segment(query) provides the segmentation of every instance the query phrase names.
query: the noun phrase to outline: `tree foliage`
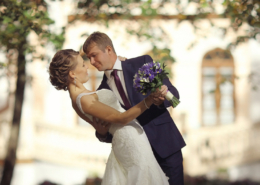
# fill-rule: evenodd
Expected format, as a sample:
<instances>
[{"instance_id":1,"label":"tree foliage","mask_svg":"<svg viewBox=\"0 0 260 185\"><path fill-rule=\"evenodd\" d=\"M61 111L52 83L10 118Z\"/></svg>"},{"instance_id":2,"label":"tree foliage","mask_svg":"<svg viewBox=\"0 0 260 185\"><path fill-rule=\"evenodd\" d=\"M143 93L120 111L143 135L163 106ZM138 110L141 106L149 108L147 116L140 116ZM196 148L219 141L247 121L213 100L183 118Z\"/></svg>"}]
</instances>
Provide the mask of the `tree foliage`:
<instances>
[{"instance_id":1,"label":"tree foliage","mask_svg":"<svg viewBox=\"0 0 260 185\"><path fill-rule=\"evenodd\" d=\"M153 45L158 41L167 41L166 34L164 31L150 23L154 19L161 19L168 20L175 19L180 23L187 20L194 26L195 30L201 29L197 25L198 20L206 19L210 21L212 26L223 30L223 35L225 35L230 28L236 32L242 28L243 23L247 24L248 26L242 35L238 35L234 41L230 44L236 45L251 38L260 41L260 0L189 0L185 1L177 0L167 0L155 1L149 0L145 1L139 0L125 0L121 1L113 0L97 0L93 1L89 0L79 0L78 6L80 14L69 16L69 21L80 19L91 22L96 22L108 25L109 21L116 19L135 20L140 26L137 28L130 25L127 27L128 33L137 35L141 40L146 39L150 40ZM230 19L230 25L227 27L220 27L210 20L218 18L226 18ZM191 11L189 10L193 7Z\"/></svg>"},{"instance_id":2,"label":"tree foliage","mask_svg":"<svg viewBox=\"0 0 260 185\"><path fill-rule=\"evenodd\" d=\"M32 32L36 33L38 37L39 42L42 46L48 42L52 42L56 48L61 48L64 41L63 33L59 34L55 34L50 31L48 26L55 22L51 19L50 20L47 10L47 5L45 1L39 0L31 1L33 0L25 0L21 1L11 0L1 0L0 5L0 47L2 51L7 52L12 49L23 49L25 53L23 54L34 53L35 51L35 46L31 46L29 42L27 41L28 37L27 36Z\"/></svg>"},{"instance_id":3,"label":"tree foliage","mask_svg":"<svg viewBox=\"0 0 260 185\"><path fill-rule=\"evenodd\" d=\"M108 26L111 20L124 20L126 29L129 34L137 36L140 42L145 41L150 41L153 51L148 54L152 55L158 49L167 50L171 42L169 39L169 33L157 24L156 25L157 20L175 20L174 22L179 24L187 20L193 26L196 36L194 40L192 40L188 49L192 48L201 39L212 35L211 30L204 30L200 23L207 20L213 28L223 37L233 32L233 38L227 46L226 50L230 50L238 45L251 39L260 42L260 0L185 0L162 0L158 1L154 0L93 0L79 0L77 13L69 16L69 22L80 20L102 24ZM260 80L251 80L254 79L259 79L259 72L250 74L249 79L252 83L254 87L259 84L252 82ZM216 20L222 20L224 19L230 22L226 25L219 25ZM172 52L169 49L169 54Z\"/></svg>"},{"instance_id":4,"label":"tree foliage","mask_svg":"<svg viewBox=\"0 0 260 185\"><path fill-rule=\"evenodd\" d=\"M5 77L10 78L10 71L11 71L16 80L15 96L15 100L9 141L5 160L3 173L0 185L10 185L16 160L16 153L18 142L21 118L22 109L26 79L26 61L27 63L26 57L29 53L35 58L36 57L44 60L44 55L38 55L35 48L38 45L44 46L49 43L53 43L55 49L61 48L64 41L63 32L58 34L52 33L49 28L54 22L49 16L47 10L47 5L44 0L0 0L0 51L6 55L5 61L0 61L1 72L6 73L6 75L0 75ZM28 38L29 35L34 33L37 37L37 45L32 45Z\"/></svg>"}]
</instances>

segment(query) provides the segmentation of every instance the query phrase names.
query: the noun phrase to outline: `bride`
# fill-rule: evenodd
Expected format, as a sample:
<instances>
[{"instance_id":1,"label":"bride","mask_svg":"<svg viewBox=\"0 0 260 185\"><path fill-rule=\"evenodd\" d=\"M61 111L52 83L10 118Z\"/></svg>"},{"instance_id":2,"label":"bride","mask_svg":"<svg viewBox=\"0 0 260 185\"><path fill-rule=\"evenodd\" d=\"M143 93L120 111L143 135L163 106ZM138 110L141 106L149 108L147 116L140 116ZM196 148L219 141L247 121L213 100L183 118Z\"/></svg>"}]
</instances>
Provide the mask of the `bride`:
<instances>
[{"instance_id":1,"label":"bride","mask_svg":"<svg viewBox=\"0 0 260 185\"><path fill-rule=\"evenodd\" d=\"M137 117L153 104L153 94L150 95L142 101L128 110L126 111L121 107L119 102L113 92L107 89L103 89L93 92L86 89L83 85L85 83L89 80L88 71L88 67L78 52L71 49L59 50L54 56L49 67L50 83L58 90L68 90L72 102L72 106L80 117L91 124L95 129L96 123L94 118L104 121L110 132L113 136L112 145L112 149L107 162L105 172L102 183L102 185L168 185L168 180L155 158L145 132L135 119Z\"/></svg>"}]
</instances>

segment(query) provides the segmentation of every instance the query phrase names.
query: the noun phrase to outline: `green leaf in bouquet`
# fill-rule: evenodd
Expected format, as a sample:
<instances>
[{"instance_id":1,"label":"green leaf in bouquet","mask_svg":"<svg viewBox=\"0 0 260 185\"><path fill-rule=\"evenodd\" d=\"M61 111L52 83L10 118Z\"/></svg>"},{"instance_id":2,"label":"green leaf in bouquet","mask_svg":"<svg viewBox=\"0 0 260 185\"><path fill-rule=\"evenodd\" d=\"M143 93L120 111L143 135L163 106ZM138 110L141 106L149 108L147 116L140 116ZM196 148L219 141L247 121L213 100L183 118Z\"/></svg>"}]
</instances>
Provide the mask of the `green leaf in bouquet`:
<instances>
[{"instance_id":1,"label":"green leaf in bouquet","mask_svg":"<svg viewBox=\"0 0 260 185\"><path fill-rule=\"evenodd\" d=\"M163 65L163 70L164 70L166 66L164 62Z\"/></svg>"},{"instance_id":2,"label":"green leaf in bouquet","mask_svg":"<svg viewBox=\"0 0 260 185\"><path fill-rule=\"evenodd\" d=\"M163 84L160 80L157 85L157 87L161 87Z\"/></svg>"},{"instance_id":3,"label":"green leaf in bouquet","mask_svg":"<svg viewBox=\"0 0 260 185\"><path fill-rule=\"evenodd\" d=\"M159 75L155 75L157 76L154 78L156 81L157 84L160 80L160 79Z\"/></svg>"}]
</instances>

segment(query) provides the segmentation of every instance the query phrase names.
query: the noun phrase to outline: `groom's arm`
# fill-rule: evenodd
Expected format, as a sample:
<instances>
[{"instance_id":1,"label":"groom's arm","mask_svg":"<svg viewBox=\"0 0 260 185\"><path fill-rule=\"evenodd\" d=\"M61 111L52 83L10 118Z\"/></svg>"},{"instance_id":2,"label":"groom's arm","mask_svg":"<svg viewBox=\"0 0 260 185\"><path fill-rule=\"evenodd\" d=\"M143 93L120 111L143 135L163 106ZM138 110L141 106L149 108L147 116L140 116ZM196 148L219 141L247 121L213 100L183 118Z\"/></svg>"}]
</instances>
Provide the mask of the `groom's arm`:
<instances>
[{"instance_id":1,"label":"groom's arm","mask_svg":"<svg viewBox=\"0 0 260 185\"><path fill-rule=\"evenodd\" d=\"M96 136L99 140L101 142L112 143L112 139L114 137L108 132L104 135L99 134L96 130Z\"/></svg>"},{"instance_id":2,"label":"groom's arm","mask_svg":"<svg viewBox=\"0 0 260 185\"><path fill-rule=\"evenodd\" d=\"M93 125L96 130L95 134L96 136L99 140L99 141L109 143L113 142L112 141L113 136L108 132L110 125L109 123L104 124L106 125L102 124L102 122L97 122L95 118L93 118L93 123L95 119L95 124L93 124Z\"/></svg>"}]
</instances>

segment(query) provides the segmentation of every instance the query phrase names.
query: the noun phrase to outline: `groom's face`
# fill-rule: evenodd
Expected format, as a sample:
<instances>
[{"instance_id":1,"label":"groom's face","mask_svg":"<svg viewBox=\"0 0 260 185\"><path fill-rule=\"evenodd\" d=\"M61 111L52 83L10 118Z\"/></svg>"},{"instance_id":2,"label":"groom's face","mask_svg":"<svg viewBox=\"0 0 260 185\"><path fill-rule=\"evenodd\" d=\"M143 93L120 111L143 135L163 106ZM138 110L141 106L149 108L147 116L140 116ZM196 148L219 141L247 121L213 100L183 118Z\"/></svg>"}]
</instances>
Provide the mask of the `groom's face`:
<instances>
[{"instance_id":1,"label":"groom's face","mask_svg":"<svg viewBox=\"0 0 260 185\"><path fill-rule=\"evenodd\" d=\"M100 71L104 71L109 69L111 68L109 52L106 48L105 51L102 51L95 43L91 45L89 50L88 51L87 56L89 59L91 64Z\"/></svg>"}]
</instances>

